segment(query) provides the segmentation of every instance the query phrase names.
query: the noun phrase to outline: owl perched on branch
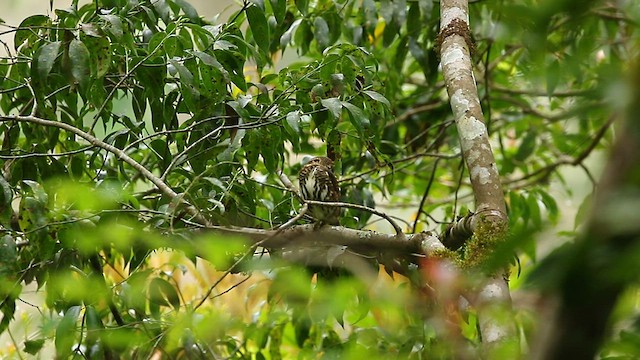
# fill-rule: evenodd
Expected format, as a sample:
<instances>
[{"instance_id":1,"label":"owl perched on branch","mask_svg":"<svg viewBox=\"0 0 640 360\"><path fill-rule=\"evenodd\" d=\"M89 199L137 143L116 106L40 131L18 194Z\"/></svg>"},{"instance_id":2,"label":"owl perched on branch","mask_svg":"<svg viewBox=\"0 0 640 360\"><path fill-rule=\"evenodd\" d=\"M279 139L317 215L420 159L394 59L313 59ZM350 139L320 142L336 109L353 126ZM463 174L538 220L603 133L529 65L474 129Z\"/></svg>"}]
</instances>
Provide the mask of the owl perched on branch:
<instances>
[{"instance_id":1,"label":"owl perched on branch","mask_svg":"<svg viewBox=\"0 0 640 360\"><path fill-rule=\"evenodd\" d=\"M338 183L333 171L333 161L326 157L314 157L302 168L299 174L299 184L302 196L306 200L333 202L338 202L340 198L340 191ZM332 225L339 225L340 207L336 207L315 205L309 205L308 210L310 215L321 223Z\"/></svg>"}]
</instances>

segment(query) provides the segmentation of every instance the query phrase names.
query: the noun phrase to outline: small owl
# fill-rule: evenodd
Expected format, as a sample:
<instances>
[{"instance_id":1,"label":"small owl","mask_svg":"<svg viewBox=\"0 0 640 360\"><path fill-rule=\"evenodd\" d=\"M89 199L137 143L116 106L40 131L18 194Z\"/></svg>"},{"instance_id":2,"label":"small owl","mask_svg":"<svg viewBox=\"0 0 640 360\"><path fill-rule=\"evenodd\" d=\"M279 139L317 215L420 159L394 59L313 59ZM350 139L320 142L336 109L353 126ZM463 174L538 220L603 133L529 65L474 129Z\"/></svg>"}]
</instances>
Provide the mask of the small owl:
<instances>
[{"instance_id":1,"label":"small owl","mask_svg":"<svg viewBox=\"0 0 640 360\"><path fill-rule=\"evenodd\" d=\"M302 196L305 200L309 200L331 202L338 202L340 198L340 191L338 183L333 171L333 161L326 157L314 157L302 168L299 174L299 184ZM321 223L333 225L339 225L340 208L336 207L313 205L309 205L308 209L310 215Z\"/></svg>"}]
</instances>

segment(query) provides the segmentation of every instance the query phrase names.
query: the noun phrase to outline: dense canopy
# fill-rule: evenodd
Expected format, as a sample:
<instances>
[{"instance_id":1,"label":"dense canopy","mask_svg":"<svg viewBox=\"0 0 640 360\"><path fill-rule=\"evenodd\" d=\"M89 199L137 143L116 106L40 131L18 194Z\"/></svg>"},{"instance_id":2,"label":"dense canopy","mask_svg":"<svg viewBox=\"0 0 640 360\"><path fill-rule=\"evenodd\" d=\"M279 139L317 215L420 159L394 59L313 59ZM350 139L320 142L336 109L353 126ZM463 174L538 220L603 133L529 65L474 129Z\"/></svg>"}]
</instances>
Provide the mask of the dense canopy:
<instances>
[{"instance_id":1,"label":"dense canopy","mask_svg":"<svg viewBox=\"0 0 640 360\"><path fill-rule=\"evenodd\" d=\"M471 1L451 0L267 0L245 0L214 19L203 18L186 0L74 0L70 6L32 15L18 23L0 22L0 38L6 54L0 60L0 310L0 355L21 358L30 355L99 359L158 358L192 359L365 358L519 358L637 357L640 352L637 312L638 203L640 131L635 107L640 103L637 24L640 10L635 1ZM314 155L331 158L340 190L340 203L325 205L305 201L298 192L298 172ZM309 216L314 205L340 207L339 225L326 224ZM613 153L600 182L601 161ZM473 70L468 80L455 75Z\"/></svg>"}]
</instances>

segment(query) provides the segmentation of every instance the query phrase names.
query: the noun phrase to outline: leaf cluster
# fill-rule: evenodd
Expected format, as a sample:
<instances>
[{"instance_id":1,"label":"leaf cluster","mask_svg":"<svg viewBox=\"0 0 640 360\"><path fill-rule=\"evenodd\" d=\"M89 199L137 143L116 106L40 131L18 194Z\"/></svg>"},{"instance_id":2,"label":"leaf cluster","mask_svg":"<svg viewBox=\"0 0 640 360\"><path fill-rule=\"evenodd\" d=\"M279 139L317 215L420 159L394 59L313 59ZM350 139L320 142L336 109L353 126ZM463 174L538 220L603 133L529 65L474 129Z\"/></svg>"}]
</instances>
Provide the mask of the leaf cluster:
<instances>
[{"instance_id":1,"label":"leaf cluster","mask_svg":"<svg viewBox=\"0 0 640 360\"><path fill-rule=\"evenodd\" d=\"M31 15L1 36L12 36L13 46L0 61L0 196L0 288L1 331L8 328L26 284L45 293L41 330L25 339L24 352L35 354L52 345L59 357L134 358L161 355L171 358L266 358L327 356L425 358L449 358L461 339L451 339L439 325L438 312L415 304L428 302L406 284L386 284L376 289L350 277L331 284L311 279L307 270L281 261L279 254L227 237L196 232L202 226L188 209L189 204L214 225L261 229L273 229L297 215L301 205L293 193L279 183L280 174L295 180L304 156L327 155L334 158L344 201L374 207L381 204L395 208L406 231L439 230L472 207L470 191L435 48L440 12L432 1L348 0L247 0L225 19L205 20L184 0L98 0L82 5L77 1L48 15ZM611 107L602 101L617 82L633 31L617 9L590 2L588 10L576 15L551 1L475 2L470 9L476 45L474 63L479 91L508 204L512 236L498 253L496 263L503 264L516 252L534 261L539 248L534 234L562 218L563 210L547 187L552 180L568 183L559 170L564 166L576 166L592 177L584 162L592 151L608 146ZM362 210L345 210L341 225L359 229L378 226L377 218ZM115 147L153 174L179 195L173 198L102 144ZM473 310L460 323L466 348L473 349L480 342ZM64 123L101 140L94 143L61 128L16 119L29 116ZM523 332L529 334L532 326L521 313ZM229 308L242 303L242 311Z\"/></svg>"}]
</instances>

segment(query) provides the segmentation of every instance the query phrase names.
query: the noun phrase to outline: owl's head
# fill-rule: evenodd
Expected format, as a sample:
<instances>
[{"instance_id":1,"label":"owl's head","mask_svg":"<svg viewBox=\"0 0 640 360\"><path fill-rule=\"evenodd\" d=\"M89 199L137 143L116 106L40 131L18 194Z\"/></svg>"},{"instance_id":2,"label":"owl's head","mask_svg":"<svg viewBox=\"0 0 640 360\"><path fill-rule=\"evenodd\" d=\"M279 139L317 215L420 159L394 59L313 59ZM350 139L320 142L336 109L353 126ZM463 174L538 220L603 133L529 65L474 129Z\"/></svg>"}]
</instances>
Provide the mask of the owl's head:
<instances>
[{"instance_id":1,"label":"owl's head","mask_svg":"<svg viewBox=\"0 0 640 360\"><path fill-rule=\"evenodd\" d=\"M334 164L332 160L327 157L314 157L306 163L308 164L306 165L320 165L332 168Z\"/></svg>"}]
</instances>

